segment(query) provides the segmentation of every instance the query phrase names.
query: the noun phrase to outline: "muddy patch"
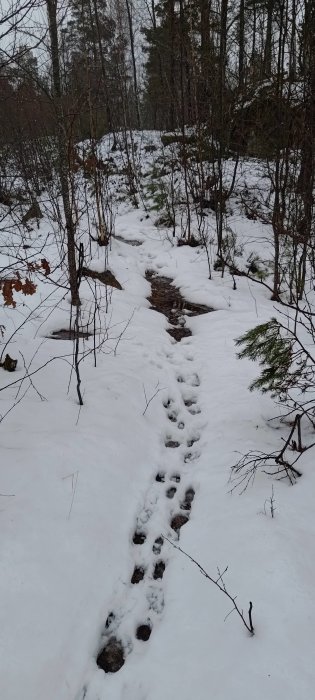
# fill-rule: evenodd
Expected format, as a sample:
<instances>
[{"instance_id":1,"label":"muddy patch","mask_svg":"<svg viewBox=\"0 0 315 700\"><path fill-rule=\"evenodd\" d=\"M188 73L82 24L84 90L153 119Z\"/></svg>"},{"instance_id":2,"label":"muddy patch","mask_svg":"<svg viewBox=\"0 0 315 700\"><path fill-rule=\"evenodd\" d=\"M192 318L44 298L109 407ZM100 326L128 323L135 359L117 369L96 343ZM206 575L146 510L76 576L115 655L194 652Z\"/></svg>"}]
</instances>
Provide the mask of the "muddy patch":
<instances>
[{"instance_id":1,"label":"muddy patch","mask_svg":"<svg viewBox=\"0 0 315 700\"><path fill-rule=\"evenodd\" d=\"M179 534L180 530L189 520L188 516L181 514L176 514L172 519L170 524L172 529L178 534Z\"/></svg>"},{"instance_id":2,"label":"muddy patch","mask_svg":"<svg viewBox=\"0 0 315 700\"><path fill-rule=\"evenodd\" d=\"M137 545L141 545L145 542L146 538L146 534L144 532L140 531L136 531L133 536L133 543Z\"/></svg>"},{"instance_id":3,"label":"muddy patch","mask_svg":"<svg viewBox=\"0 0 315 700\"><path fill-rule=\"evenodd\" d=\"M155 272L148 270L145 275L146 279L151 285L151 294L148 299L151 304L151 308L165 315L171 326L167 331L175 340L180 341L183 337L187 337L191 335L191 331L186 325L186 316L191 317L211 312L213 309L205 305L189 302L183 298L178 288L172 284L172 279L164 276L158 276Z\"/></svg>"},{"instance_id":4,"label":"muddy patch","mask_svg":"<svg viewBox=\"0 0 315 700\"><path fill-rule=\"evenodd\" d=\"M111 637L105 646L98 655L96 662L97 662L98 667L102 669L106 673L114 673L118 672L125 662L124 651L122 643L115 637Z\"/></svg>"},{"instance_id":5,"label":"muddy patch","mask_svg":"<svg viewBox=\"0 0 315 700\"><path fill-rule=\"evenodd\" d=\"M145 571L143 567L139 567L137 565L134 569L131 579L131 583L133 584L137 584L143 580L145 573Z\"/></svg>"},{"instance_id":6,"label":"muddy patch","mask_svg":"<svg viewBox=\"0 0 315 700\"><path fill-rule=\"evenodd\" d=\"M152 630L150 625L148 624L142 624L137 627L136 634L136 638L142 641L148 641L151 635Z\"/></svg>"},{"instance_id":7,"label":"muddy patch","mask_svg":"<svg viewBox=\"0 0 315 700\"><path fill-rule=\"evenodd\" d=\"M153 579L156 580L162 579L165 571L166 566L164 561L162 559L155 564L153 574Z\"/></svg>"}]
</instances>

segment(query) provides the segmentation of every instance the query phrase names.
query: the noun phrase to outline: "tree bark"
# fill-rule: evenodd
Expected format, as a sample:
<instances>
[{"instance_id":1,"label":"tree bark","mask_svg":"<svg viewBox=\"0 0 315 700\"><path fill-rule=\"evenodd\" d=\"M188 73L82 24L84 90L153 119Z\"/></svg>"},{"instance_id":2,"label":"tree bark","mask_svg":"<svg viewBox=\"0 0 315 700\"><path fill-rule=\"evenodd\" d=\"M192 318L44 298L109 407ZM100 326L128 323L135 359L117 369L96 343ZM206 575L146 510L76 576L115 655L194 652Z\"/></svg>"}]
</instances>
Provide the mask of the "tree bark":
<instances>
[{"instance_id":1,"label":"tree bark","mask_svg":"<svg viewBox=\"0 0 315 700\"><path fill-rule=\"evenodd\" d=\"M57 0L46 0L47 13L49 26L50 48L53 82L54 104L56 118L58 153L58 166L65 221L66 234L67 240L67 253L68 271L71 299L71 304L75 306L80 304L79 292L77 274L75 237L76 229L72 214L70 185L69 184L69 174L68 141L65 126L65 118L62 101L62 91L60 71L60 62L57 21Z\"/></svg>"}]
</instances>

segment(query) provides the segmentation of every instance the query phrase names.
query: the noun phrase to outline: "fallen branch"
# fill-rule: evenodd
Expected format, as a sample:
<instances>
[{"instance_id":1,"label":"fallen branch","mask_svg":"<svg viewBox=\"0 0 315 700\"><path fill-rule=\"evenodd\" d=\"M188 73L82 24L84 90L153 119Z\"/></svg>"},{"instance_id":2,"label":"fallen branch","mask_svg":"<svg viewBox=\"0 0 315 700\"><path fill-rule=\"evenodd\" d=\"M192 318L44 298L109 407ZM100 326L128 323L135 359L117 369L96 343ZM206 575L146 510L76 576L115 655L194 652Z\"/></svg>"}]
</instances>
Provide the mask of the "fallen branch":
<instances>
[{"instance_id":1,"label":"fallen branch","mask_svg":"<svg viewBox=\"0 0 315 700\"><path fill-rule=\"evenodd\" d=\"M249 604L248 617L248 621L246 621L243 611L238 606L236 602L236 596L233 597L227 590L223 578L228 569L228 567L221 573L218 568L218 578L216 579L209 575L201 565L189 554L183 550L180 546L175 544L168 538L165 535L164 537L174 548L178 550L197 566L202 575L212 582L221 592L225 594L228 599L232 602L233 606L231 612L236 611L242 621L243 624L251 635L254 635L254 629L252 619L252 613L253 605L251 600Z\"/></svg>"}]
</instances>

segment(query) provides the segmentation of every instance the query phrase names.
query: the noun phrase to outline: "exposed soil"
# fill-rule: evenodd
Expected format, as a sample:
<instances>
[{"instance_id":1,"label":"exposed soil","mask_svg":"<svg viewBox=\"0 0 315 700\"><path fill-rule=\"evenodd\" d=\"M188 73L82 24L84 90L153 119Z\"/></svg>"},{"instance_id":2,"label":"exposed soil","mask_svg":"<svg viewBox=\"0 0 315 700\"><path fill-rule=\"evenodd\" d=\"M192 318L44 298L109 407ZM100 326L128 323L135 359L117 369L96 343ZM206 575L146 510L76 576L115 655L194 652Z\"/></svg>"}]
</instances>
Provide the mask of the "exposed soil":
<instances>
[{"instance_id":1,"label":"exposed soil","mask_svg":"<svg viewBox=\"0 0 315 700\"><path fill-rule=\"evenodd\" d=\"M111 637L106 645L103 649L99 654L96 661L99 668L100 668L106 673L116 673L123 666L125 662L124 651L122 643L115 637Z\"/></svg>"},{"instance_id":2,"label":"exposed soil","mask_svg":"<svg viewBox=\"0 0 315 700\"><path fill-rule=\"evenodd\" d=\"M166 566L164 561L162 559L155 564L153 575L153 579L158 580L158 579L162 579L163 577Z\"/></svg>"},{"instance_id":3,"label":"exposed soil","mask_svg":"<svg viewBox=\"0 0 315 700\"><path fill-rule=\"evenodd\" d=\"M183 525L185 525L188 521L189 520L188 516L181 514L176 514L172 519L170 524L172 529L178 534Z\"/></svg>"},{"instance_id":4,"label":"exposed soil","mask_svg":"<svg viewBox=\"0 0 315 700\"><path fill-rule=\"evenodd\" d=\"M161 483L165 482L165 474L161 472L160 472L158 473L157 474L155 479L157 482L161 482Z\"/></svg>"},{"instance_id":5,"label":"exposed soil","mask_svg":"<svg viewBox=\"0 0 315 700\"><path fill-rule=\"evenodd\" d=\"M178 341L192 334L190 329L186 325L186 316L191 317L211 312L213 309L205 305L189 302L183 298L178 288L172 284L172 279L164 276L159 276L153 271L146 271L146 280L150 282L151 286L151 295L148 299L151 304L151 308L164 314L172 326L167 329L168 333Z\"/></svg>"},{"instance_id":6,"label":"exposed soil","mask_svg":"<svg viewBox=\"0 0 315 700\"><path fill-rule=\"evenodd\" d=\"M152 631L150 625L146 624L141 624L143 625L139 625L136 631L136 635L137 639L144 641L148 641L149 637L150 639L151 631Z\"/></svg>"},{"instance_id":7,"label":"exposed soil","mask_svg":"<svg viewBox=\"0 0 315 700\"><path fill-rule=\"evenodd\" d=\"M145 571L143 567L137 567L137 565L134 569L131 579L131 583L133 584L137 584L144 579Z\"/></svg>"},{"instance_id":8,"label":"exposed soil","mask_svg":"<svg viewBox=\"0 0 315 700\"><path fill-rule=\"evenodd\" d=\"M172 336L178 343L182 338L191 336L192 334L191 330L187 327L175 327L171 328L167 329L168 334Z\"/></svg>"},{"instance_id":9,"label":"exposed soil","mask_svg":"<svg viewBox=\"0 0 315 700\"><path fill-rule=\"evenodd\" d=\"M133 543L137 545L141 545L145 542L146 538L146 534L145 533L140 531L136 531L134 534L133 539Z\"/></svg>"}]
</instances>

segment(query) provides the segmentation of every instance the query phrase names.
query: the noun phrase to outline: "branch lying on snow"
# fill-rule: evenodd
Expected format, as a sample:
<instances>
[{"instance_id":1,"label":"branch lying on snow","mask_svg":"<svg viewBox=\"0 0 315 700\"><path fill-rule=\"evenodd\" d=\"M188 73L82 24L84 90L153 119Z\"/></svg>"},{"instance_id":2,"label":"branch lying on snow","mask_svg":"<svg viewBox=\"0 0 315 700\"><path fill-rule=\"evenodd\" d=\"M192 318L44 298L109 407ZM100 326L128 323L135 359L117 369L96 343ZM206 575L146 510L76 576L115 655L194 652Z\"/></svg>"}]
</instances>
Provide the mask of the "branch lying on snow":
<instances>
[{"instance_id":1,"label":"branch lying on snow","mask_svg":"<svg viewBox=\"0 0 315 700\"><path fill-rule=\"evenodd\" d=\"M252 619L252 611L253 605L251 601L249 602L248 621L246 621L243 611L238 606L236 602L236 596L233 597L227 590L223 578L228 569L228 567L221 573L218 568L218 578L216 579L209 575L201 565L189 554L183 550L180 546L175 544L168 538L164 535L164 539L168 541L174 548L178 550L197 566L202 575L212 582L221 592L225 594L228 599L232 602L233 606L232 610L228 614L225 619L235 610L241 619L248 632L253 636L254 634L254 629Z\"/></svg>"},{"instance_id":2,"label":"branch lying on snow","mask_svg":"<svg viewBox=\"0 0 315 700\"><path fill-rule=\"evenodd\" d=\"M121 290L123 289L120 283L110 271L106 270L102 272L98 272L90 269L84 266L81 269L81 276L96 279L108 286L110 286L115 288Z\"/></svg>"}]
</instances>

